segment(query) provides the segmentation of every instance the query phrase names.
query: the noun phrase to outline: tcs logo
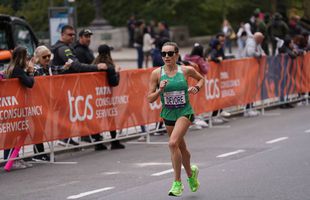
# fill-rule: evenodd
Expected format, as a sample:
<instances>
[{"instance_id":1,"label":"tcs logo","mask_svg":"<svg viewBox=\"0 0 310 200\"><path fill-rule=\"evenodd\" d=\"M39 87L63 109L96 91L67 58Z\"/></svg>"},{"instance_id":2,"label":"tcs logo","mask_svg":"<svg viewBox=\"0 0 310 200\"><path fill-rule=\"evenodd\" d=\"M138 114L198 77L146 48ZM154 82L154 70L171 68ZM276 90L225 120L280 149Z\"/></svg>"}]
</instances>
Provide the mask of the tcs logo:
<instances>
[{"instance_id":1,"label":"tcs logo","mask_svg":"<svg viewBox=\"0 0 310 200\"><path fill-rule=\"evenodd\" d=\"M85 99L83 96L78 96L76 97L72 96L70 91L68 91L68 98L70 111L69 116L71 122L82 121L83 121L87 118L89 120L91 120L93 117L93 108L90 103L90 100L93 98L92 95L87 95ZM81 114L79 111L79 107L83 107L84 105L84 110ZM81 104L82 104L82 106L78 106Z\"/></svg>"},{"instance_id":2,"label":"tcs logo","mask_svg":"<svg viewBox=\"0 0 310 200\"><path fill-rule=\"evenodd\" d=\"M220 92L219 83L219 79L211 79L209 80L205 80L205 89L206 93L205 91L206 99L208 100L217 99L215 98L220 98Z\"/></svg>"}]
</instances>

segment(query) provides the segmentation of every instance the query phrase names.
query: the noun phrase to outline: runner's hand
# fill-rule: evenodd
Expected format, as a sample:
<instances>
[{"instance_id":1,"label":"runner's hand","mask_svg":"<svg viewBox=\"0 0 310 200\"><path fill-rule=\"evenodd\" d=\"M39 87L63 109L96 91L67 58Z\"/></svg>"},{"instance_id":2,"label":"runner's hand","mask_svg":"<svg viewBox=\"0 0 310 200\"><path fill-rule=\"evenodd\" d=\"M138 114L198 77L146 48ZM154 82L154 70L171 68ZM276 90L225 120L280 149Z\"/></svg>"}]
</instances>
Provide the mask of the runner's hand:
<instances>
[{"instance_id":1,"label":"runner's hand","mask_svg":"<svg viewBox=\"0 0 310 200\"><path fill-rule=\"evenodd\" d=\"M161 92L164 88L165 88L168 83L168 80L162 80L160 83L159 88Z\"/></svg>"},{"instance_id":2,"label":"runner's hand","mask_svg":"<svg viewBox=\"0 0 310 200\"><path fill-rule=\"evenodd\" d=\"M197 94L199 91L196 87L192 86L188 88L188 92L193 94Z\"/></svg>"}]
</instances>

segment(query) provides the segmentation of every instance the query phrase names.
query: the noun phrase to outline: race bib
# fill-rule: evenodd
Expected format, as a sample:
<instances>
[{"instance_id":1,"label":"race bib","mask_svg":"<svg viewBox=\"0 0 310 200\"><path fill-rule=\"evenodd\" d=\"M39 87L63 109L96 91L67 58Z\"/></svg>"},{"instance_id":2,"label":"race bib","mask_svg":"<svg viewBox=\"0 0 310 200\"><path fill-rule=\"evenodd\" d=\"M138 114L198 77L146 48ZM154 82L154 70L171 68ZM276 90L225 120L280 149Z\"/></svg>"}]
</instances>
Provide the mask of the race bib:
<instances>
[{"instance_id":1,"label":"race bib","mask_svg":"<svg viewBox=\"0 0 310 200\"><path fill-rule=\"evenodd\" d=\"M164 103L165 107L170 108L181 108L185 106L186 105L185 92L183 89L182 91L164 92Z\"/></svg>"}]
</instances>

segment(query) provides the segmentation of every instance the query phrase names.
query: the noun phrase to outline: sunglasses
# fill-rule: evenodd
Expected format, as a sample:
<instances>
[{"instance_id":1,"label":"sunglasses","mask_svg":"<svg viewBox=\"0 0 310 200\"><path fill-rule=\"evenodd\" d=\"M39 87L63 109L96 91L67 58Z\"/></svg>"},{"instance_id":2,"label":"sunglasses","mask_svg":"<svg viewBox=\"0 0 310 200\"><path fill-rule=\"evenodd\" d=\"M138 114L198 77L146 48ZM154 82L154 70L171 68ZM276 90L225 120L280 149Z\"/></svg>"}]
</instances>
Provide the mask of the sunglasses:
<instances>
[{"instance_id":1,"label":"sunglasses","mask_svg":"<svg viewBox=\"0 0 310 200\"><path fill-rule=\"evenodd\" d=\"M41 57L44 59L48 59L46 58L50 59L51 57L51 55L46 55Z\"/></svg>"},{"instance_id":2,"label":"sunglasses","mask_svg":"<svg viewBox=\"0 0 310 200\"><path fill-rule=\"evenodd\" d=\"M162 57L166 57L167 54L169 56L167 57L171 57L177 52L173 51L170 51L166 52L162 51L161 54Z\"/></svg>"},{"instance_id":3,"label":"sunglasses","mask_svg":"<svg viewBox=\"0 0 310 200\"><path fill-rule=\"evenodd\" d=\"M71 37L72 37L76 35L73 33L69 33L71 34L65 34Z\"/></svg>"}]
</instances>

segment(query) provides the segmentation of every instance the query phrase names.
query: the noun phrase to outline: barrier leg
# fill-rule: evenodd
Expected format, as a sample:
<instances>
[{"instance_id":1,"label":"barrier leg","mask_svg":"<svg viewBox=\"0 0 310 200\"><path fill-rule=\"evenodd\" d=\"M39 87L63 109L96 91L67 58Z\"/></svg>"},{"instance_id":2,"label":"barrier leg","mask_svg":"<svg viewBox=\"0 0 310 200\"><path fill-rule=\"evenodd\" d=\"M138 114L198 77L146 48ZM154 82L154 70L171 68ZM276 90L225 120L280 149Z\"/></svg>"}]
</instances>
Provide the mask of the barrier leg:
<instances>
[{"instance_id":1,"label":"barrier leg","mask_svg":"<svg viewBox=\"0 0 310 200\"><path fill-rule=\"evenodd\" d=\"M262 103L262 107L261 112L263 116L265 113L265 108L264 110L265 106L265 101L263 99Z\"/></svg>"},{"instance_id":2,"label":"barrier leg","mask_svg":"<svg viewBox=\"0 0 310 200\"><path fill-rule=\"evenodd\" d=\"M55 156L54 145L54 141L52 141L50 145L50 162L53 163L55 162Z\"/></svg>"},{"instance_id":3,"label":"barrier leg","mask_svg":"<svg viewBox=\"0 0 310 200\"><path fill-rule=\"evenodd\" d=\"M213 127L212 122L212 111L211 114L209 117L209 121L208 125L211 129Z\"/></svg>"},{"instance_id":4,"label":"barrier leg","mask_svg":"<svg viewBox=\"0 0 310 200\"><path fill-rule=\"evenodd\" d=\"M146 130L146 134L147 132L146 137L146 143L150 143L150 134L148 126L145 126Z\"/></svg>"}]
</instances>

